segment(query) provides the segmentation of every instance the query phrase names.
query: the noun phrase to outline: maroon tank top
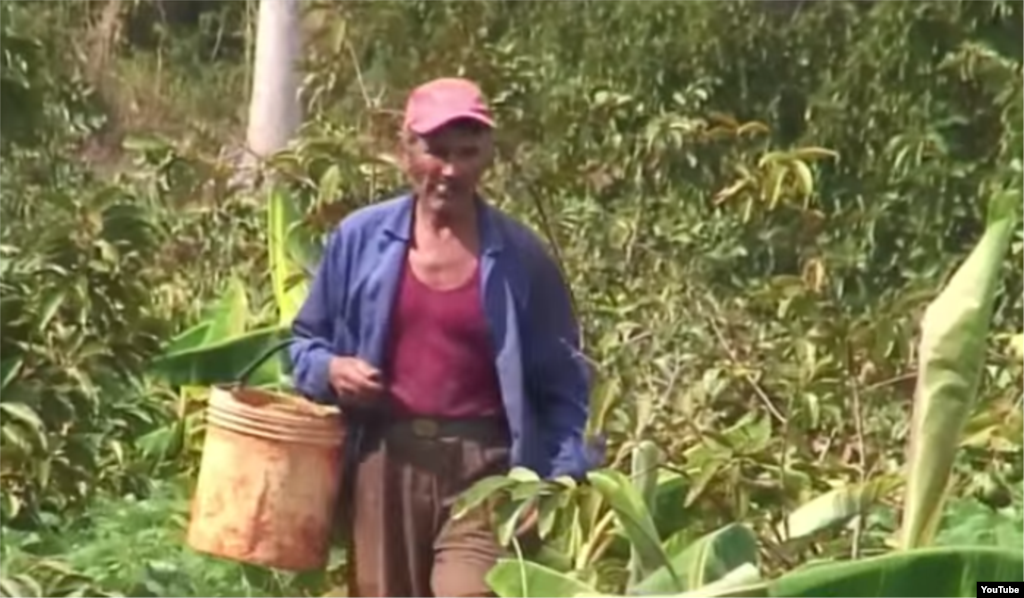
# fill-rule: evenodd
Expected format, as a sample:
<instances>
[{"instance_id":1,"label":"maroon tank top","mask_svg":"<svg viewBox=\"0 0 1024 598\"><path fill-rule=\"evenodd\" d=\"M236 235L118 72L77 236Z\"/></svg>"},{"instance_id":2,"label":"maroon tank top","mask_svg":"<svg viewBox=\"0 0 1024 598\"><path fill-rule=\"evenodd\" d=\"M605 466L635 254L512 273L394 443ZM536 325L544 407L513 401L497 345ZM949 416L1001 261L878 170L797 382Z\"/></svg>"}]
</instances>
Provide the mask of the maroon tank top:
<instances>
[{"instance_id":1,"label":"maroon tank top","mask_svg":"<svg viewBox=\"0 0 1024 598\"><path fill-rule=\"evenodd\" d=\"M429 287L417 278L407 262L398 288L391 317L388 342L387 367L390 390L400 415L457 418L492 416L504 413L494 362L494 354L481 298L479 265L467 282L453 289L439 290Z\"/></svg>"}]
</instances>

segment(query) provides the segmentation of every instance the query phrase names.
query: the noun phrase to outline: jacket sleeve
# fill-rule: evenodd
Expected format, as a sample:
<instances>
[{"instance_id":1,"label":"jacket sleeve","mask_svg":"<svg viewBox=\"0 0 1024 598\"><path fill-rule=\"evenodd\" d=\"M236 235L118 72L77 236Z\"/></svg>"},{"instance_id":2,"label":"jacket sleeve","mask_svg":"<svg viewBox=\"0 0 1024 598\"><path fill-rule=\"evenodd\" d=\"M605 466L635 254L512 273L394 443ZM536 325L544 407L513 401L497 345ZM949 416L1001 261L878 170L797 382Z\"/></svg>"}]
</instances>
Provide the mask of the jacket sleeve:
<instances>
[{"instance_id":1,"label":"jacket sleeve","mask_svg":"<svg viewBox=\"0 0 1024 598\"><path fill-rule=\"evenodd\" d=\"M309 399L322 404L334 404L337 400L329 380L329 365L333 355L332 348L337 314L347 286L346 282L347 274L341 254L340 227L330 235L323 257L314 276L309 293L292 324L293 341L289 349L293 370L293 382L297 390Z\"/></svg>"},{"instance_id":2,"label":"jacket sleeve","mask_svg":"<svg viewBox=\"0 0 1024 598\"><path fill-rule=\"evenodd\" d=\"M591 380L589 366L580 348L580 331L572 306L568 288L554 260L542 249L533 266L533 278L530 282L530 299L528 304L530 331L526 350L529 364L527 386L539 416L539 423L552 456L550 478L566 475L578 479L584 477L588 471L598 466L602 457L597 446L588 446L584 436L588 416Z\"/></svg>"}]
</instances>

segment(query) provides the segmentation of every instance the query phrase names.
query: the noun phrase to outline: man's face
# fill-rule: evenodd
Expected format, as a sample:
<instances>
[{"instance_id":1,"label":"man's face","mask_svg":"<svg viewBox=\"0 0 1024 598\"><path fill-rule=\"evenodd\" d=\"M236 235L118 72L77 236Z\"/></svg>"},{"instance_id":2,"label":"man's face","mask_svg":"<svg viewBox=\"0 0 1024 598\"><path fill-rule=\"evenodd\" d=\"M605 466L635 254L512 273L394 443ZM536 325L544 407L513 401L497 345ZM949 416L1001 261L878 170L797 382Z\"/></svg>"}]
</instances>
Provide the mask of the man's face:
<instances>
[{"instance_id":1,"label":"man's face","mask_svg":"<svg viewBox=\"0 0 1024 598\"><path fill-rule=\"evenodd\" d=\"M491 131L483 126L461 123L453 123L427 135L407 139L405 151L405 168L418 199L439 210L457 210L473 201L478 183L490 164L493 156L493 141Z\"/></svg>"}]
</instances>

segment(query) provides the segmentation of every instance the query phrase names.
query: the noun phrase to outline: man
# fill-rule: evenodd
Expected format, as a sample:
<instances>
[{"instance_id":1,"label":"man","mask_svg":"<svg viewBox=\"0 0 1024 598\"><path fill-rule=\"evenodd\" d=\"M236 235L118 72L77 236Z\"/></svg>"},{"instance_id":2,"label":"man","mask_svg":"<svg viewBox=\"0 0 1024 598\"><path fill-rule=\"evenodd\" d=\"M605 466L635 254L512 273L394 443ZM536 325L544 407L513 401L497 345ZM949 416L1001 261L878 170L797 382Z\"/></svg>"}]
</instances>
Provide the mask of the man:
<instances>
[{"instance_id":1,"label":"man","mask_svg":"<svg viewBox=\"0 0 1024 598\"><path fill-rule=\"evenodd\" d=\"M505 474L511 466L526 466L544 477L583 476L596 462L583 440L589 397L588 368L579 350L579 332L562 275L534 233L479 198L475 187L493 160L493 118L478 87L467 80L448 78L428 82L410 93L401 138L401 161L412 187L412 193L359 210L346 217L330 237L309 296L292 326L295 338L291 351L296 388L314 400L339 403L345 411L359 460L348 459L355 471L351 511L351 596L490 596L485 577L501 553L486 513L450 521L450 509L457 496L482 477Z\"/></svg>"}]
</instances>

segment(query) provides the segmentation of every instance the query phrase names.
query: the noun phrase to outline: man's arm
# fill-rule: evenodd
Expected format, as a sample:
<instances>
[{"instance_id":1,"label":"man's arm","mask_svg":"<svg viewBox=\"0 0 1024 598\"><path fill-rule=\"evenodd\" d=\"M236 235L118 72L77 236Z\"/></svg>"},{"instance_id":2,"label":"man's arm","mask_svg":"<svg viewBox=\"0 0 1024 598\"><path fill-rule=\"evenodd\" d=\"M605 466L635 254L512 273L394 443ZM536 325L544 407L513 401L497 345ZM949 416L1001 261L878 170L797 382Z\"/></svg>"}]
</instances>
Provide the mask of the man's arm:
<instances>
[{"instance_id":1,"label":"man's arm","mask_svg":"<svg viewBox=\"0 0 1024 598\"><path fill-rule=\"evenodd\" d=\"M597 465L599 458L585 443L584 434L589 411L590 369L580 349L580 331L572 306L568 288L554 260L541 249L535 260L529 305L530 336L526 350L530 366L527 386L537 407L546 441L553 453L551 477L566 475L579 479Z\"/></svg>"},{"instance_id":2,"label":"man's arm","mask_svg":"<svg viewBox=\"0 0 1024 598\"><path fill-rule=\"evenodd\" d=\"M297 390L311 400L324 404L334 404L337 400L329 379L329 368L333 353L334 324L339 301L345 291L347 274L340 258L340 228L330 234L322 259L315 274L309 293L292 324L293 341L289 350L293 368L293 381Z\"/></svg>"}]
</instances>

